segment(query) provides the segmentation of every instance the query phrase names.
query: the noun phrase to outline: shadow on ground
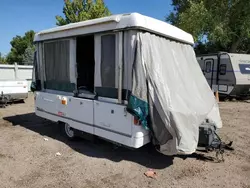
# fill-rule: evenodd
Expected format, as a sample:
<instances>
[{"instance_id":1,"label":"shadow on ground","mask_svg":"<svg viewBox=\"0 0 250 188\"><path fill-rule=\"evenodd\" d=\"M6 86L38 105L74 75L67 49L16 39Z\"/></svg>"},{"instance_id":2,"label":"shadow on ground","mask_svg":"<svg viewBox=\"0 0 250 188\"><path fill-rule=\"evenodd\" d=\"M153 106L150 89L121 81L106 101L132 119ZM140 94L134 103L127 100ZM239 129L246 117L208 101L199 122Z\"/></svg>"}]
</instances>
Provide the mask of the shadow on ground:
<instances>
[{"instance_id":1,"label":"shadow on ground","mask_svg":"<svg viewBox=\"0 0 250 188\"><path fill-rule=\"evenodd\" d=\"M124 160L134 162L144 166L148 168L161 169L165 168L173 164L173 157L166 156L161 154L155 150L152 145L147 145L141 148L135 150L131 150L123 147L116 148L115 149L111 143L98 139L97 143L86 140L81 139L78 141L70 141L62 135L61 127L57 124L43 119L37 116L33 112L28 114L18 115L15 116L5 117L3 119L13 124L13 126L19 125L30 130L38 133L43 136L47 136L65 143L74 150L84 155L97 158L105 158L112 161L117 162Z\"/></svg>"}]
</instances>

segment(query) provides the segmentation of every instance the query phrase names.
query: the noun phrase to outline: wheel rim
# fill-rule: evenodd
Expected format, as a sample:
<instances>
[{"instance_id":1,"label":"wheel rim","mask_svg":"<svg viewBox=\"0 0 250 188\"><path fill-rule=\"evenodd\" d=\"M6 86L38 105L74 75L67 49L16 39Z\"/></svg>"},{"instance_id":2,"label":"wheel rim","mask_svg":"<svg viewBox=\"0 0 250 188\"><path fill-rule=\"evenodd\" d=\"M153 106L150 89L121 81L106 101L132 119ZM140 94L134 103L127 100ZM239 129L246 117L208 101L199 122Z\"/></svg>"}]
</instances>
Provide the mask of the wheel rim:
<instances>
[{"instance_id":1,"label":"wheel rim","mask_svg":"<svg viewBox=\"0 0 250 188\"><path fill-rule=\"evenodd\" d=\"M65 123L65 132L67 135L67 136L71 138L74 137L74 132L71 128L69 124Z\"/></svg>"}]
</instances>

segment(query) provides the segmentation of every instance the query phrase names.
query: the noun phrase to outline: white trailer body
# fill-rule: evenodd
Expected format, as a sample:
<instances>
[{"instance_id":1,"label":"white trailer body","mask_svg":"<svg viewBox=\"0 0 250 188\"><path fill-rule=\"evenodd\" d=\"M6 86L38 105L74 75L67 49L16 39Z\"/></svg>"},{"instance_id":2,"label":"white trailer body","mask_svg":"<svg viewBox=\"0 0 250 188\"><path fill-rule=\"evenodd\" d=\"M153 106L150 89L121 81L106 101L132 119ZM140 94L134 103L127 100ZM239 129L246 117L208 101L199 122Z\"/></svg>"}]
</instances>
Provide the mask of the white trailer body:
<instances>
[{"instance_id":1,"label":"white trailer body","mask_svg":"<svg viewBox=\"0 0 250 188\"><path fill-rule=\"evenodd\" d=\"M115 103L106 102L95 100L76 98L72 96L62 95L49 94L44 92L36 92L36 114L41 117L51 120L55 122L62 122L67 123L71 127L78 130L95 135L126 146L134 148L138 148L150 142L150 138L149 133L145 129L140 126L134 124L134 117L126 111L126 107ZM66 106L60 102L63 100L67 101L67 106Z\"/></svg>"},{"instance_id":2,"label":"white trailer body","mask_svg":"<svg viewBox=\"0 0 250 188\"><path fill-rule=\"evenodd\" d=\"M146 121L138 121L138 117L127 111L130 98L133 92L137 91L140 99L147 101L147 96L151 96L150 100L156 105L150 110L158 120L157 126L164 125L154 133L161 135L163 140L160 144L168 143L165 152L169 154L174 154L180 150L184 153L192 153L195 149L198 138L198 128L200 124L212 109L217 109L213 95L202 74L197 63L192 46L194 42L191 35L179 29L164 22L145 16L136 13L111 16L67 25L39 32L35 35L36 55L34 66L34 80L36 85L35 100L35 113L39 116L57 122L63 122L68 137L74 137L74 129L89 133L132 148L138 148L150 142L152 133L144 126ZM150 95L145 86L145 81L141 62L135 70L136 61L142 60L139 50L141 41L148 41L143 53L147 51L146 47L150 47L150 39L155 40L154 45L161 49L157 44L163 44L172 59L165 56L166 62L161 59L149 61L155 68L149 67L150 71L154 70L161 71L162 69L156 66L165 66L164 71L160 73L163 79L158 88L165 91L160 93L164 99L161 109L156 101L157 96L152 97L154 85L150 86ZM176 77L178 84L164 83L173 72L172 67L178 66L178 62L183 63L179 69L187 73L186 69L195 70L195 73L182 74L186 79L180 79ZM199 92L208 92L198 98L206 97L201 111L197 109L199 102L190 112L190 104L185 104ZM180 118L191 118L195 116L190 122L189 131L185 128L170 128L173 126L187 122L183 119L176 124L170 122ZM186 84L182 87L174 87L188 79L193 79L191 88ZM178 105L179 100L170 98L177 96L171 93L176 91L180 92L178 96L184 100ZM165 116L172 113L172 109L179 112L169 118ZM205 90L197 91L196 84L201 85ZM181 137L177 138L175 132L181 130ZM165 92L169 86L173 87L171 92ZM155 76L159 75L156 71L148 76ZM157 58L161 58L163 53L158 52ZM165 124L168 124L165 130L161 131ZM194 79L194 75L198 75L199 79ZM172 66L168 71L166 65ZM144 112L136 111L140 113L147 113L149 109ZM136 78L135 74L143 74ZM176 141L180 138L186 141ZM151 79L158 82L157 78ZM180 148L185 146L185 151ZM176 58L171 57L179 54ZM179 142L182 146L177 147ZM183 92L179 89L185 88ZM170 124L165 121L169 119ZM173 100L176 104L171 104Z\"/></svg>"},{"instance_id":3,"label":"white trailer body","mask_svg":"<svg viewBox=\"0 0 250 188\"><path fill-rule=\"evenodd\" d=\"M250 55L246 54L240 54L221 52L223 53L213 54L201 55L197 56L197 59L206 79L212 90L219 92L220 96L227 97L245 98L250 96Z\"/></svg>"},{"instance_id":4,"label":"white trailer body","mask_svg":"<svg viewBox=\"0 0 250 188\"><path fill-rule=\"evenodd\" d=\"M28 84L27 80L0 80L0 95L1 97L5 97L7 100L7 102L13 101L22 100L26 99L28 96Z\"/></svg>"}]
</instances>

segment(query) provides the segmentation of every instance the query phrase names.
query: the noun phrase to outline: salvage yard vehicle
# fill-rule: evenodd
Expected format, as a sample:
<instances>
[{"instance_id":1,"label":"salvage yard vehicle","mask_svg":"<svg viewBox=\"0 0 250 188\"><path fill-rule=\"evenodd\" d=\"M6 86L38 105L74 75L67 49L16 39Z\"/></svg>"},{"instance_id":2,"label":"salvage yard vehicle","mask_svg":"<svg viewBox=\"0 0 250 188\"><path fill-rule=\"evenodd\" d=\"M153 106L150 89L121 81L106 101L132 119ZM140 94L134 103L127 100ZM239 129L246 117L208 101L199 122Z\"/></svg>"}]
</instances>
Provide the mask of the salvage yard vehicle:
<instances>
[{"instance_id":1,"label":"salvage yard vehicle","mask_svg":"<svg viewBox=\"0 0 250 188\"><path fill-rule=\"evenodd\" d=\"M206 118L215 123L218 129L222 126L217 103L213 94L197 62L193 48L194 41L191 35L167 23L136 13L110 16L66 25L46 30L36 33L34 41L36 48L34 67L34 74L33 91L35 91L35 113L39 116L64 125L64 131L69 138L75 138L76 130L91 134L131 148L139 148L152 141L159 151L167 155L182 154L190 154L196 150L199 134L199 126Z\"/></svg>"},{"instance_id":2,"label":"salvage yard vehicle","mask_svg":"<svg viewBox=\"0 0 250 188\"><path fill-rule=\"evenodd\" d=\"M250 55L246 54L241 54L221 52L216 54L211 54L197 55L197 59L202 70L210 86L214 91L218 91L221 97L228 98L250 98Z\"/></svg>"}]
</instances>

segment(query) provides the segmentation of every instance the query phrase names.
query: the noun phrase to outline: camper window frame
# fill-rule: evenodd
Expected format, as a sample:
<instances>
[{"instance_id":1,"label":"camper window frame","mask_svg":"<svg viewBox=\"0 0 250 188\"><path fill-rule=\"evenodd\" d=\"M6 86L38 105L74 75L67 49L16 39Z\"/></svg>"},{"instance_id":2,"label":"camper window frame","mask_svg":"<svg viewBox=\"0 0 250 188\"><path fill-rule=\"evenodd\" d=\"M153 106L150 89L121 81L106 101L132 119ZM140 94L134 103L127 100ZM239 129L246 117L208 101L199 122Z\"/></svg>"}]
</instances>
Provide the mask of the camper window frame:
<instances>
[{"instance_id":1,"label":"camper window frame","mask_svg":"<svg viewBox=\"0 0 250 188\"><path fill-rule=\"evenodd\" d=\"M113 93L109 96L105 94L105 96L101 95L98 95L98 99L102 101L114 103L118 103L118 99L119 81L119 66L123 60L122 58L123 54L123 39L122 41L123 35L123 30L117 30L115 31L104 32L96 34L95 35L95 55L96 63L97 63L95 66L95 75L98 74L99 76L97 77L95 76L95 91L96 91L96 93L98 88L102 88L107 89L106 87L102 85L101 74L101 65L102 57L101 59L102 49L101 42L102 36L109 35L115 35L115 79L114 77L115 83L115 87L113 88L109 88L117 91L117 97L114 98L114 93L112 92ZM97 66L98 62L97 64L98 61L99 63L98 68ZM123 66L122 70L124 68Z\"/></svg>"},{"instance_id":2,"label":"camper window frame","mask_svg":"<svg viewBox=\"0 0 250 188\"><path fill-rule=\"evenodd\" d=\"M70 68L70 39L66 38L62 38L64 39L55 40L45 41L43 45L44 57L44 62L43 60L44 66L46 81L48 81L46 70L47 70L46 65L45 59L46 60L45 56L46 56L45 52L45 48L46 44L54 44L58 42L59 43L63 41L67 41L68 42L68 46L69 50L68 52L69 56L67 57L69 61L69 65L68 65L69 67L67 68ZM47 88L47 85L45 89L53 90L55 89ZM69 78L69 83L70 81L70 71L68 76ZM61 62L60 63L61 65Z\"/></svg>"},{"instance_id":3,"label":"camper window frame","mask_svg":"<svg viewBox=\"0 0 250 188\"><path fill-rule=\"evenodd\" d=\"M212 71L212 62L213 64L212 60L205 60L205 72L207 73L211 73ZM209 63L210 65L208 70L208 68L207 64Z\"/></svg>"},{"instance_id":4,"label":"camper window frame","mask_svg":"<svg viewBox=\"0 0 250 188\"><path fill-rule=\"evenodd\" d=\"M44 91L52 93L62 93L66 94L71 95L73 92L57 90L53 89L45 88L45 86L44 84L47 80L46 76L45 59L45 44L47 43L51 43L59 41L69 41L69 74L70 82L71 84L75 84L75 88L74 91L76 88L76 50L76 38L75 36L73 37L61 38L48 40L42 41L38 43L41 43L42 57L42 61L41 66L43 71L42 72L43 78L42 83L42 87Z\"/></svg>"},{"instance_id":5,"label":"camper window frame","mask_svg":"<svg viewBox=\"0 0 250 188\"><path fill-rule=\"evenodd\" d=\"M227 65L225 64L220 64L219 70L219 74L222 75L226 75ZM222 69L220 68L225 67L225 69L224 69L222 73Z\"/></svg>"},{"instance_id":6,"label":"camper window frame","mask_svg":"<svg viewBox=\"0 0 250 188\"><path fill-rule=\"evenodd\" d=\"M112 82L112 86L113 84L115 89L117 86L117 70L116 72L117 68L117 51L118 51L119 54L119 49L117 50L117 33L115 32L108 32L110 33L105 33L100 35L100 50L101 48L100 53L100 74L101 72L100 76L102 85L102 87L106 87L108 86L103 86L102 73L101 66L102 68L103 59L102 54L103 56L103 50L102 46L103 42L102 44L103 40L102 42L103 37L112 35L113 37L114 35L114 41L115 39L114 43L115 47L114 54L114 76L115 74L114 85Z\"/></svg>"}]
</instances>

